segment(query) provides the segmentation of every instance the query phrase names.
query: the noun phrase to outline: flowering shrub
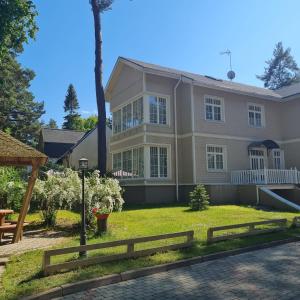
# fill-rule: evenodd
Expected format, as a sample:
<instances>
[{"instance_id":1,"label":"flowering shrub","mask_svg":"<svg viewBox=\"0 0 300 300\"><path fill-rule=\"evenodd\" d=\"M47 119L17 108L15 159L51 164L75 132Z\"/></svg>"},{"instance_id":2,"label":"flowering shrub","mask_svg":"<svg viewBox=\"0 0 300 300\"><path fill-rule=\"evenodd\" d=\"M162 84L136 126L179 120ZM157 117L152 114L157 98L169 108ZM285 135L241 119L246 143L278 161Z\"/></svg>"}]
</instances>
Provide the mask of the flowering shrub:
<instances>
[{"instance_id":1,"label":"flowering shrub","mask_svg":"<svg viewBox=\"0 0 300 300\"><path fill-rule=\"evenodd\" d=\"M56 215L58 209L71 209L75 210L81 206L81 185L82 181L77 172L70 169L66 169L62 172L48 171L46 180L37 180L33 193L33 199L41 210L45 224L51 226L55 225ZM93 217L93 208L101 209L105 209L110 212L114 210L121 210L124 202L121 193L121 188L118 181L116 179L106 178L101 178L98 171L94 171L85 180L85 193L86 215L86 220L88 225L92 223Z\"/></svg>"},{"instance_id":2,"label":"flowering shrub","mask_svg":"<svg viewBox=\"0 0 300 300\"><path fill-rule=\"evenodd\" d=\"M19 169L12 167L0 167L0 207L14 209L12 210L19 211L22 204L22 199L24 195L26 188L26 183L23 179L24 171L23 169Z\"/></svg>"}]
</instances>

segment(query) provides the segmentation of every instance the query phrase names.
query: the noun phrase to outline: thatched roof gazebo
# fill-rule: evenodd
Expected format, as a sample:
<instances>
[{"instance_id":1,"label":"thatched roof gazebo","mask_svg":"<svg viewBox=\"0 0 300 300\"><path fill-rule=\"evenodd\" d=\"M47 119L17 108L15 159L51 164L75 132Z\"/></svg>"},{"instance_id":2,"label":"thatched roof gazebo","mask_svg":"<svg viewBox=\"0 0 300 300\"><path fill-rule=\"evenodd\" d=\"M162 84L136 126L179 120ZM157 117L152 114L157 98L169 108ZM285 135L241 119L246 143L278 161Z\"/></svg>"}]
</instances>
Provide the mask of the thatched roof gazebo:
<instances>
[{"instance_id":1,"label":"thatched roof gazebo","mask_svg":"<svg viewBox=\"0 0 300 300\"><path fill-rule=\"evenodd\" d=\"M7 134L1 131L0 132L0 166L32 166L31 176L29 178L28 184L25 195L24 195L22 207L16 225L12 227L14 235L13 238L13 243L18 242L22 238L23 226L24 222L28 209L33 189L38 173L39 167L45 164L47 160L47 156L31 147L21 142Z\"/></svg>"}]
</instances>

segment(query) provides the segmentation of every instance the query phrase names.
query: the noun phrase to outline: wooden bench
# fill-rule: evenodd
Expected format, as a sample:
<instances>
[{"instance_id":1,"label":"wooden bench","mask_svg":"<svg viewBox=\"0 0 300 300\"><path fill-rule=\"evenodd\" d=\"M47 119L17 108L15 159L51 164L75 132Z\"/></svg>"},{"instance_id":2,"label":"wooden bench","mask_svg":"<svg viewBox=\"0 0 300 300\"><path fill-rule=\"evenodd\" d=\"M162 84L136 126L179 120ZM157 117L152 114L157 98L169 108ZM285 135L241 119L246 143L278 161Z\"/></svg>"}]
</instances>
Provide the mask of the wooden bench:
<instances>
[{"instance_id":1,"label":"wooden bench","mask_svg":"<svg viewBox=\"0 0 300 300\"><path fill-rule=\"evenodd\" d=\"M8 223L4 223L4 224L0 226L0 244L5 233L15 233L17 225L17 221L11 221ZM23 228L29 224L30 223L24 223L22 229L20 237L21 241L22 240L23 232Z\"/></svg>"},{"instance_id":2,"label":"wooden bench","mask_svg":"<svg viewBox=\"0 0 300 300\"><path fill-rule=\"evenodd\" d=\"M210 243L218 241L222 241L243 237L261 234L264 233L269 233L278 231L286 229L287 219L275 219L271 220L246 223L215 227L212 227L207 230L207 243ZM240 233L223 234L223 235L218 236L214 237L214 232L240 228L246 228L244 227L248 228L248 231ZM276 227L266 228L260 229L255 227L260 225L277 225Z\"/></svg>"}]
</instances>

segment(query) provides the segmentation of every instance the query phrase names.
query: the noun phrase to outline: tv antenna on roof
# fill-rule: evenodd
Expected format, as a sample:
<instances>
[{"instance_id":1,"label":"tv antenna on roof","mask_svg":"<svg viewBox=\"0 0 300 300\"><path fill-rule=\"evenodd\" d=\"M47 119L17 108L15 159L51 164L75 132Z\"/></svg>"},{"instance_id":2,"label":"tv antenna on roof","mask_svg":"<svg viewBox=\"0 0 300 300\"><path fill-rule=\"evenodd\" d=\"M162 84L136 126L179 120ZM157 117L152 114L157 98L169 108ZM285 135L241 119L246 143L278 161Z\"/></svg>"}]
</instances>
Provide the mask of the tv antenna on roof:
<instances>
[{"instance_id":1,"label":"tv antenna on roof","mask_svg":"<svg viewBox=\"0 0 300 300\"><path fill-rule=\"evenodd\" d=\"M230 50L228 48L226 51L220 52L220 55L228 55L229 57L229 63L230 69L227 74L228 79L230 79L232 81L235 77L235 73L232 69L231 54L232 54Z\"/></svg>"}]
</instances>

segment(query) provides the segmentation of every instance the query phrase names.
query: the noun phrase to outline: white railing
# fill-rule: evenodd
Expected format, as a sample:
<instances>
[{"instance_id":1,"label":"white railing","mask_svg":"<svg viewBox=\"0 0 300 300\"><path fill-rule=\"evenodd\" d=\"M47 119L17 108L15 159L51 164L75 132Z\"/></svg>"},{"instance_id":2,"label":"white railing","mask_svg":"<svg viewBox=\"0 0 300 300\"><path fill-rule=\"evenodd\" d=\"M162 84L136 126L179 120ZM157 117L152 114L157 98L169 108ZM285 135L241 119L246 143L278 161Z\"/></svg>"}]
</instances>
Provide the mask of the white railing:
<instances>
[{"instance_id":1,"label":"white railing","mask_svg":"<svg viewBox=\"0 0 300 300\"><path fill-rule=\"evenodd\" d=\"M300 184L300 172L296 169L285 170L277 169L262 169L260 170L237 170L231 172L231 183L240 185L243 184Z\"/></svg>"}]
</instances>

